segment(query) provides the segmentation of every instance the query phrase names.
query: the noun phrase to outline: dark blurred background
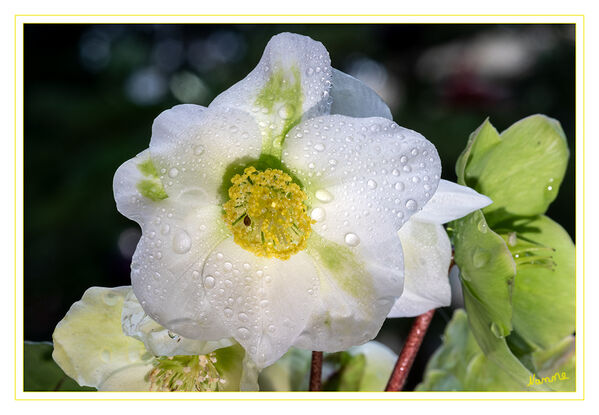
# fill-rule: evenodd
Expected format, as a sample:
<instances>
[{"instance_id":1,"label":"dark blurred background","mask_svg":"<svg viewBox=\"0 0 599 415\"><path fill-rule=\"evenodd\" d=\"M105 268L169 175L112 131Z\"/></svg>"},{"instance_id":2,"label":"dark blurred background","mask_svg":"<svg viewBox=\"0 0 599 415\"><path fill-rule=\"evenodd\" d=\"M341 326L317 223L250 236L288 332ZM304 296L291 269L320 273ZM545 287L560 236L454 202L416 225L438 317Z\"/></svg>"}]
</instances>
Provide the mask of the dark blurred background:
<instances>
[{"instance_id":1,"label":"dark blurred background","mask_svg":"<svg viewBox=\"0 0 599 415\"><path fill-rule=\"evenodd\" d=\"M471 24L319 25L133 25L25 24L25 66L25 256L25 340L50 340L55 325L88 287L129 285L129 263L140 233L136 224L117 213L112 192L112 178L118 166L148 146L153 119L162 111L182 102L208 105L216 95L244 77L256 65L270 37L284 31L300 33L322 42L330 53L333 66L355 76L374 88L389 105L398 124L419 131L437 146L443 162L443 178L455 181L454 165L471 132L488 117L500 132L525 116L541 112L560 121L569 140L571 155L568 171L558 197L547 213L574 237L575 48L574 25L475 25ZM408 391L420 380L425 361L440 343L440 336L452 312L449 308L438 311L409 380ZM378 338L398 352L412 319L393 319L386 322Z\"/></svg>"}]
</instances>

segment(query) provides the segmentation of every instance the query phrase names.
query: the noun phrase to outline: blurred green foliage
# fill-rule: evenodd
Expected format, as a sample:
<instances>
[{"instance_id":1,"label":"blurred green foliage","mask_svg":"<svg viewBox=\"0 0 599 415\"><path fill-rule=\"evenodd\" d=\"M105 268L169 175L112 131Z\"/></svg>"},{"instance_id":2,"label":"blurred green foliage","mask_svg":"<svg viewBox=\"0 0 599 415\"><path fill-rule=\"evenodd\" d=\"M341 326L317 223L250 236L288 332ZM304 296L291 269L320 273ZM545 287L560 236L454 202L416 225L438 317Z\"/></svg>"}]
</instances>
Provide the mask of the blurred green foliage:
<instances>
[{"instance_id":1,"label":"blurred green foliage","mask_svg":"<svg viewBox=\"0 0 599 415\"><path fill-rule=\"evenodd\" d=\"M128 285L130 257L136 238L136 225L117 213L112 194L112 178L118 166L148 146L152 122L160 112L183 101L206 105L217 95L252 70L271 36L284 30L304 34L322 42L329 51L333 66L381 88L398 124L419 131L436 145L443 160L443 178L455 181L453 167L470 134L487 116L500 131L529 114L544 113L560 121L568 138L572 157L560 193L547 213L574 236L574 183L575 51L573 25L308 25L86 25L26 24L24 29L25 83L24 168L25 232L25 339L48 341L56 324L87 287ZM447 311L443 311L436 317L407 387L415 385L430 354L440 343L440 334L446 323ZM399 337L409 329L408 319L396 319L387 321L378 338L399 352ZM503 45L507 55L484 53ZM505 63L513 63L510 73Z\"/></svg>"}]
</instances>

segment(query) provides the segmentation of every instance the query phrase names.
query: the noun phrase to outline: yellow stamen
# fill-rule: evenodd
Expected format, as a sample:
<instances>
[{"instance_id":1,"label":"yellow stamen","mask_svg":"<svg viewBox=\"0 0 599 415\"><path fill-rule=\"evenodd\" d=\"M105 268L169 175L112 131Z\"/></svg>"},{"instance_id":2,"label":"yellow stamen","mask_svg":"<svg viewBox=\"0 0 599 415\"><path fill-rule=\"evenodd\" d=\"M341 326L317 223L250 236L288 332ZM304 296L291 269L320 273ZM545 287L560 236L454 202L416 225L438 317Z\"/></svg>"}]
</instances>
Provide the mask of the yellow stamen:
<instances>
[{"instance_id":1,"label":"yellow stamen","mask_svg":"<svg viewBox=\"0 0 599 415\"><path fill-rule=\"evenodd\" d=\"M253 167L247 167L242 175L236 175L231 179L232 185L229 189L229 200L223 206L225 212L224 219L234 236L234 241L243 248L259 256L274 257L285 260L306 247L307 240L310 234L312 221L308 215L305 203L307 196L289 175L278 169L267 169L263 171L258 171Z\"/></svg>"}]
</instances>

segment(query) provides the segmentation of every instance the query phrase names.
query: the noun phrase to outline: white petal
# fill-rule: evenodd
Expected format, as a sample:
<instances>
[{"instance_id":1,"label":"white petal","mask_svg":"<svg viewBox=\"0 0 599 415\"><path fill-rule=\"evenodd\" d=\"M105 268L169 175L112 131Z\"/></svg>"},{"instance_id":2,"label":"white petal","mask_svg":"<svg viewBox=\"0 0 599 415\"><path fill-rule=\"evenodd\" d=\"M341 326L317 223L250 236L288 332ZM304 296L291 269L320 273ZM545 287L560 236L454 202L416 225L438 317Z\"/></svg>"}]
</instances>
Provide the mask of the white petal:
<instances>
[{"instance_id":1,"label":"white petal","mask_svg":"<svg viewBox=\"0 0 599 415\"><path fill-rule=\"evenodd\" d=\"M122 368L110 374L97 388L100 391L109 391L124 392L131 391L133 392L150 391L150 384L147 378L149 372L154 369L154 365L151 363L141 363L143 364L132 365Z\"/></svg>"},{"instance_id":2,"label":"white petal","mask_svg":"<svg viewBox=\"0 0 599 415\"><path fill-rule=\"evenodd\" d=\"M448 306L451 301L451 292L448 275L451 258L451 244L444 228L440 225L424 223L412 219L401 228L399 234L404 252L405 276L404 291L401 297L397 300L388 317L407 317L416 316L434 308Z\"/></svg>"},{"instance_id":3,"label":"white petal","mask_svg":"<svg viewBox=\"0 0 599 415\"><path fill-rule=\"evenodd\" d=\"M219 340L230 336L222 328L218 319L213 317L213 312L205 296L204 283L201 278L202 268L206 257L221 241L230 235L222 219L221 207L216 205L206 205L202 207L173 203L155 211L155 216L145 218L142 224L143 233L133 257L131 277L133 288L136 296L146 313L161 325L184 337L196 338L199 329L203 334L202 340Z\"/></svg>"},{"instance_id":4,"label":"white petal","mask_svg":"<svg viewBox=\"0 0 599 415\"><path fill-rule=\"evenodd\" d=\"M258 257L242 248L229 238L218 246L206 261L203 271L204 281L211 280L211 288L207 290L207 297L213 310L218 314L222 324L228 331L229 336L234 337L245 349L251 359L260 368L270 365L283 355L293 343L304 327L318 295L316 272L308 256L301 252L284 261L268 258ZM194 301L189 297L183 301Z\"/></svg>"},{"instance_id":5,"label":"white petal","mask_svg":"<svg viewBox=\"0 0 599 415\"><path fill-rule=\"evenodd\" d=\"M219 192L219 188L223 183L223 176L228 166L235 162L242 163L250 159L257 159L261 151L261 136L254 119L242 111L231 109L208 109L195 105L188 104L176 106L161 113L153 123L150 145L150 153L166 192L172 201L185 197L195 204L202 203L222 203L222 196Z\"/></svg>"},{"instance_id":6,"label":"white petal","mask_svg":"<svg viewBox=\"0 0 599 415\"><path fill-rule=\"evenodd\" d=\"M142 221L144 217L151 215L154 211L161 200L156 197L150 198L143 195L142 192L151 195L158 195L163 188L159 178L146 173L142 173L143 167L151 164L149 150L145 150L136 156L122 164L116 171L113 181L113 185L114 195L118 211L125 216L138 222ZM150 191L154 193L147 193Z\"/></svg>"},{"instance_id":7,"label":"white petal","mask_svg":"<svg viewBox=\"0 0 599 415\"><path fill-rule=\"evenodd\" d=\"M280 148L280 141L288 130L301 119L328 113L330 106L329 90L331 83L331 71L329 54L321 43L306 36L288 33L282 33L275 36L270 40L258 65L247 77L222 93L210 104L210 108L235 108L243 110L253 115L261 128L265 144L275 142Z\"/></svg>"},{"instance_id":8,"label":"white petal","mask_svg":"<svg viewBox=\"0 0 599 415\"><path fill-rule=\"evenodd\" d=\"M317 306L312 313L308 324L300 337L294 345L303 349L331 352L341 351L355 345L364 343L375 337L395 300L402 293L403 273L403 263L401 246L396 234L392 240L381 240L376 244L360 244L354 248L328 241L313 233L310 238L306 252L313 258L318 272L319 286Z\"/></svg>"},{"instance_id":9,"label":"white petal","mask_svg":"<svg viewBox=\"0 0 599 415\"><path fill-rule=\"evenodd\" d=\"M109 378L112 386L125 391L132 390L149 389L149 384L142 378L135 377L140 373L148 373L152 368L152 356L148 354L142 342L125 335L121 328L121 312L125 296L131 291L131 286L114 288L92 287L85 292L81 300L73 304L64 318L58 323L53 334L54 351L52 356L64 372L83 386L90 386L102 389Z\"/></svg>"},{"instance_id":10,"label":"white petal","mask_svg":"<svg viewBox=\"0 0 599 415\"><path fill-rule=\"evenodd\" d=\"M426 203L435 191L439 180L441 164L435 147L418 133L400 127L391 121L381 118L351 118L334 114L303 122L291 131L287 139L283 161L302 182L309 196L310 214L318 222L313 225L314 231L331 242L357 250L370 262L391 273L389 277L402 278L402 267L396 233L404 223Z\"/></svg>"},{"instance_id":11,"label":"white petal","mask_svg":"<svg viewBox=\"0 0 599 415\"><path fill-rule=\"evenodd\" d=\"M122 323L123 331L126 335L131 336L143 342L147 350L151 353L156 356L198 355L203 354L207 354L217 349L233 345L235 343L230 339L224 339L220 341L206 341L190 339L173 334L149 317L144 311L132 291L127 296L123 305L122 318Z\"/></svg>"},{"instance_id":12,"label":"white petal","mask_svg":"<svg viewBox=\"0 0 599 415\"><path fill-rule=\"evenodd\" d=\"M491 204L492 200L486 196L478 193L473 189L445 180L441 180L437 189L431 200L425 205L421 211L414 215L414 218L422 222L441 224L460 218L476 210L481 209Z\"/></svg>"},{"instance_id":13,"label":"white petal","mask_svg":"<svg viewBox=\"0 0 599 415\"><path fill-rule=\"evenodd\" d=\"M337 114L360 118L369 117L380 117L392 120L392 115L390 110L386 104L377 93L361 81L343 72L333 68L332 71L332 87L330 93L332 101L330 112L332 114Z\"/></svg>"}]
</instances>

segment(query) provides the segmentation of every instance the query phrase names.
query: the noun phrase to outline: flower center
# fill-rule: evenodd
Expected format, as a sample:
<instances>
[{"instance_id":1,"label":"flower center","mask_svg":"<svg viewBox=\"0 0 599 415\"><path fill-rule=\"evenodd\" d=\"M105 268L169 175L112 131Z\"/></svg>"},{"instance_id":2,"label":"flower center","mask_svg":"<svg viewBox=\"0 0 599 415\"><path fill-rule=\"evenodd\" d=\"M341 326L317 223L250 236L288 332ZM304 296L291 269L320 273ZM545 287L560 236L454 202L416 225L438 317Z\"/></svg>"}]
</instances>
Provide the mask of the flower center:
<instances>
[{"instance_id":1,"label":"flower center","mask_svg":"<svg viewBox=\"0 0 599 415\"><path fill-rule=\"evenodd\" d=\"M294 254L304 249L311 231L311 225L312 221L308 215L305 203L307 196L289 175L278 169L267 169L261 172L252 167L247 167L242 175L236 175L231 179L232 185L228 190L229 199L223 206L225 211L224 218L226 223L233 233L235 242L245 249L259 256L274 257L285 260Z\"/></svg>"},{"instance_id":2,"label":"flower center","mask_svg":"<svg viewBox=\"0 0 599 415\"><path fill-rule=\"evenodd\" d=\"M224 382L215 366L216 360L214 352L207 355L178 356L170 357L158 357L154 369L150 372L149 377L152 391L218 391Z\"/></svg>"}]
</instances>

